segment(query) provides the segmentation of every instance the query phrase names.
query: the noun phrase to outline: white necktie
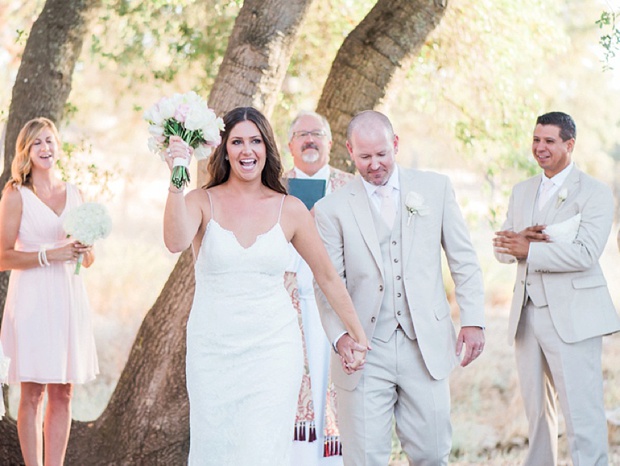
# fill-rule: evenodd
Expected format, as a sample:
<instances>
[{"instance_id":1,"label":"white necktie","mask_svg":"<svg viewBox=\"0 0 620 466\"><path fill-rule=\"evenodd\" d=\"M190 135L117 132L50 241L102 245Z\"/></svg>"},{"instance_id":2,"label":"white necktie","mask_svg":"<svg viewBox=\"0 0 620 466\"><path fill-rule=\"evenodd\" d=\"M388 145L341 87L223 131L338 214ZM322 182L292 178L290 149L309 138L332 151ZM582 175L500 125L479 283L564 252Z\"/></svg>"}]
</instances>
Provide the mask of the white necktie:
<instances>
[{"instance_id":1,"label":"white necktie","mask_svg":"<svg viewBox=\"0 0 620 466\"><path fill-rule=\"evenodd\" d=\"M549 199L551 191L554 185L552 181L547 179L543 181L541 190L539 196L538 203L538 207L539 211L541 211Z\"/></svg>"},{"instance_id":2,"label":"white necktie","mask_svg":"<svg viewBox=\"0 0 620 466\"><path fill-rule=\"evenodd\" d=\"M384 185L377 188L376 192L380 196L381 200L380 207L380 212L382 217L390 229L393 227L395 216L396 218L396 211L392 197L392 193L393 187L389 185Z\"/></svg>"}]
</instances>

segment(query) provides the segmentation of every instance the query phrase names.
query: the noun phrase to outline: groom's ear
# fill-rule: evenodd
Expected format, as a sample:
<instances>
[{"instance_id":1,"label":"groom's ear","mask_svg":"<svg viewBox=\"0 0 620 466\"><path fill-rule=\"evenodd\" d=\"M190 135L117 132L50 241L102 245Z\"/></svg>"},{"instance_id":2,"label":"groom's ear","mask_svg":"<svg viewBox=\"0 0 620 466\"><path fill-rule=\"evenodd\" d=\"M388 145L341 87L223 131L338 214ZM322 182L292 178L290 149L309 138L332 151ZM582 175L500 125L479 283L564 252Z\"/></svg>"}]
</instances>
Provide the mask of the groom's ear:
<instances>
[{"instance_id":1,"label":"groom's ear","mask_svg":"<svg viewBox=\"0 0 620 466\"><path fill-rule=\"evenodd\" d=\"M395 156L398 152L399 144L399 138L397 134L394 134L393 145L394 150L394 154Z\"/></svg>"},{"instance_id":2,"label":"groom's ear","mask_svg":"<svg viewBox=\"0 0 620 466\"><path fill-rule=\"evenodd\" d=\"M350 157L353 161L353 151L352 146L349 140L347 140L346 142L346 146Z\"/></svg>"}]
</instances>

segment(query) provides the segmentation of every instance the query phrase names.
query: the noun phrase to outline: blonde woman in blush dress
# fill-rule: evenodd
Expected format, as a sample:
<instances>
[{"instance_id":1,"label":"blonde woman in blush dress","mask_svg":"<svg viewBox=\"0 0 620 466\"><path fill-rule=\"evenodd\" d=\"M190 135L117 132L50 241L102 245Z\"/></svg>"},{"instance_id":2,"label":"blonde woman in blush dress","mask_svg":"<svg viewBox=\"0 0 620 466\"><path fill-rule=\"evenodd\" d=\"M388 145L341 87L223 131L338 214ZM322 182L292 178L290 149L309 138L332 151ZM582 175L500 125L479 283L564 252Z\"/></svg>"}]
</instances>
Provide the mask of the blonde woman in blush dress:
<instances>
[{"instance_id":1,"label":"blonde woman in blush dress","mask_svg":"<svg viewBox=\"0 0 620 466\"><path fill-rule=\"evenodd\" d=\"M4 189L0 204L0 270L11 270L0 336L4 352L10 359L8 380L10 384L20 384L21 392L17 420L18 434L25 465L63 465L71 424L71 403L73 384L87 382L99 373L88 300L81 276L74 274L77 257L83 253L83 267L89 267L94 259L91 248L68 238L62 226L66 213L83 202L77 187L61 180L56 173L55 163L59 155L59 135L54 123L43 117L27 122L18 135L10 179ZM43 401L47 393L47 405L43 414Z\"/></svg>"}]
</instances>

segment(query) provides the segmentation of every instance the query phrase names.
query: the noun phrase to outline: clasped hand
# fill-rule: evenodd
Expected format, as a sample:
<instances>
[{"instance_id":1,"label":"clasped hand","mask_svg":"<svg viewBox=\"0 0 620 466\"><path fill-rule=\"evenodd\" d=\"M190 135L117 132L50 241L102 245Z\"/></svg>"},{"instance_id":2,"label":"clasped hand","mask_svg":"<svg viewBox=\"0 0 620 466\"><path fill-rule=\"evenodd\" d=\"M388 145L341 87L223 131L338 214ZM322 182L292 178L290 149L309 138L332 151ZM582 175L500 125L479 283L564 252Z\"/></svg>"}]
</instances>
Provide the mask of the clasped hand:
<instances>
[{"instance_id":1,"label":"clasped hand","mask_svg":"<svg viewBox=\"0 0 620 466\"><path fill-rule=\"evenodd\" d=\"M495 232L496 236L493 240L493 244L495 249L498 253L509 254L520 260L526 259L529 252L529 246L531 242L549 242L549 236L543 232L547 225L533 225L517 233L513 231L506 230Z\"/></svg>"},{"instance_id":2,"label":"clasped hand","mask_svg":"<svg viewBox=\"0 0 620 466\"><path fill-rule=\"evenodd\" d=\"M366 347L358 343L346 332L338 341L336 345L343 369L348 375L364 368L366 354L370 347Z\"/></svg>"},{"instance_id":3,"label":"clasped hand","mask_svg":"<svg viewBox=\"0 0 620 466\"><path fill-rule=\"evenodd\" d=\"M177 136L170 136L168 148L163 152L163 157L166 162L172 171L173 165L173 160L178 157L187 159L189 160L193 154L193 150L181 137Z\"/></svg>"}]
</instances>

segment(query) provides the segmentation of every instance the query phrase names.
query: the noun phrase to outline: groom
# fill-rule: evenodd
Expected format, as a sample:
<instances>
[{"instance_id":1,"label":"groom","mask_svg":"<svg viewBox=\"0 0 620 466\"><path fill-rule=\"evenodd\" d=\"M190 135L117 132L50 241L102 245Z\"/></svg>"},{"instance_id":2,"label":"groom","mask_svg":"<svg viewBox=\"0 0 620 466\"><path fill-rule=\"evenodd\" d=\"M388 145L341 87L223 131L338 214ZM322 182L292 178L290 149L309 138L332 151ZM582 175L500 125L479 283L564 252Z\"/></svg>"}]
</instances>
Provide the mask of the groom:
<instances>
[{"instance_id":1,"label":"groom","mask_svg":"<svg viewBox=\"0 0 620 466\"><path fill-rule=\"evenodd\" d=\"M478 357L484 346L483 288L480 267L448 178L434 173L403 169L394 162L399 140L386 116L373 110L355 115L347 130L347 148L360 175L343 188L315 204L316 222L332 261L345 282L366 333L372 340L363 370L353 372L349 367L352 341L335 313L317 288L317 301L326 333L342 359L332 356L332 376L337 389L339 416L344 461L347 466L385 466L389 462L393 417L404 450L412 465L447 465L451 444L450 404L448 376L457 363L464 344L466 348L460 365L465 366ZM456 297L460 310L461 330L456 338L442 276L441 252L443 247L456 288Z\"/></svg>"},{"instance_id":2,"label":"groom","mask_svg":"<svg viewBox=\"0 0 620 466\"><path fill-rule=\"evenodd\" d=\"M543 173L516 185L511 195L506 221L494 240L496 257L502 262L518 264L508 331L509 344L515 341L516 358L521 390L529 425L529 450L524 466L557 465L557 439L558 433L556 399L560 402L565 421L568 440L574 465L601 466L608 464L606 419L603 402L603 380L601 366L602 336L620 330L620 324L598 261L608 239L612 223L614 200L609 188L577 168L571 159L576 137L575 123L568 114L553 112L538 117L533 135L532 152ZM566 239L554 239L552 232L558 233Z\"/></svg>"}]
</instances>

